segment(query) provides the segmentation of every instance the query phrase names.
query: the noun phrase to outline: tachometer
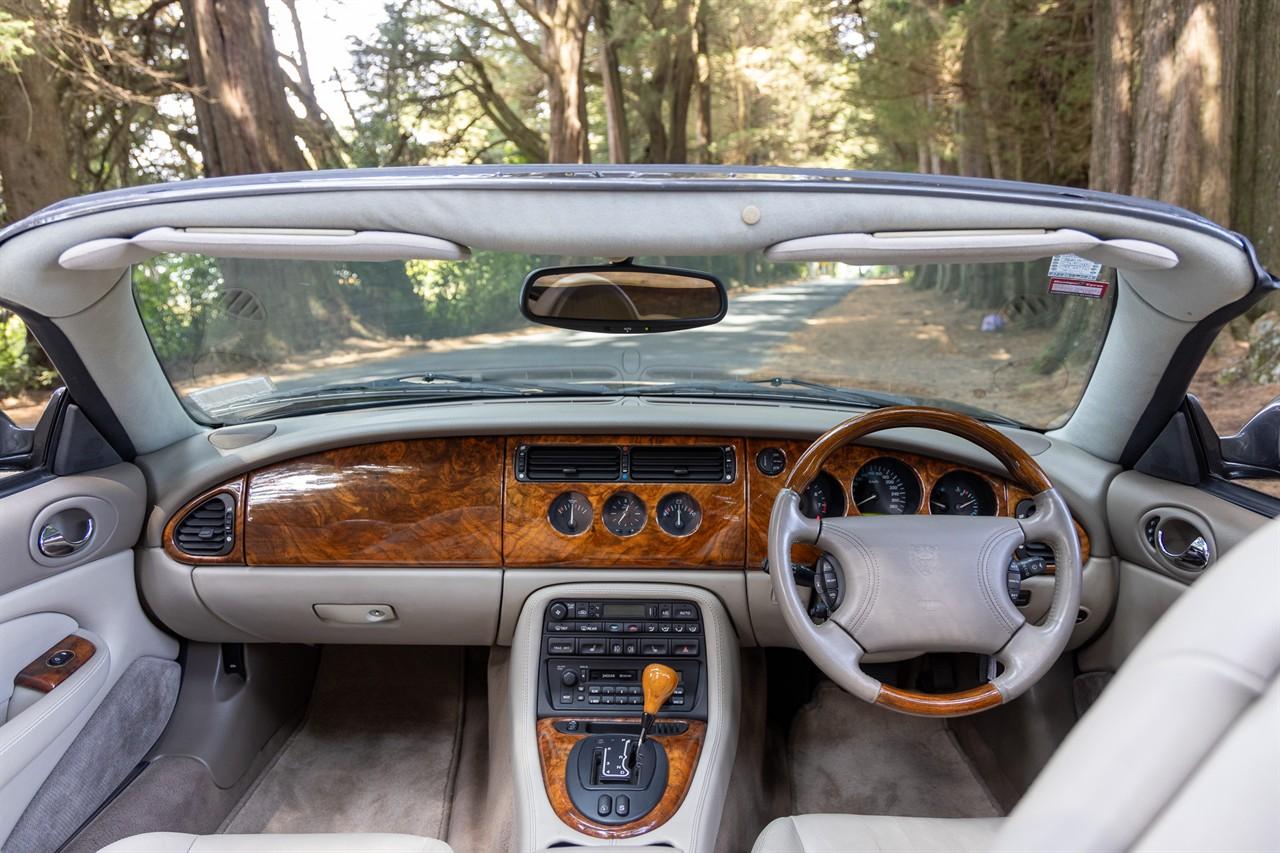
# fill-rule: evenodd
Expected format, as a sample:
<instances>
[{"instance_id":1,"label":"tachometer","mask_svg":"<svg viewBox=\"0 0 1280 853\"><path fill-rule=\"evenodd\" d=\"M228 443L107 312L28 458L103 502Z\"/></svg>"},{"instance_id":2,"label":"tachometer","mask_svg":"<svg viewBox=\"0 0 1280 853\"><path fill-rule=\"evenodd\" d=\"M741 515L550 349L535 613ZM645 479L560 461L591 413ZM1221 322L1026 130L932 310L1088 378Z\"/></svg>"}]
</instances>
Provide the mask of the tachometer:
<instances>
[{"instance_id":1,"label":"tachometer","mask_svg":"<svg viewBox=\"0 0 1280 853\"><path fill-rule=\"evenodd\" d=\"M961 470L952 470L939 479L931 491L929 499L930 514L944 515L992 516L996 511L996 496L990 484L982 477L972 472Z\"/></svg>"},{"instance_id":2,"label":"tachometer","mask_svg":"<svg viewBox=\"0 0 1280 853\"><path fill-rule=\"evenodd\" d=\"M623 490L614 493L604 502L602 519L606 527L617 536L627 537L637 534L643 527L647 518L647 508L641 499L632 492Z\"/></svg>"},{"instance_id":3,"label":"tachometer","mask_svg":"<svg viewBox=\"0 0 1280 853\"><path fill-rule=\"evenodd\" d=\"M921 494L919 481L914 471L902 461L891 457L879 457L865 464L857 473L852 482L852 494L854 505L861 515L890 515L913 514L919 509Z\"/></svg>"},{"instance_id":4,"label":"tachometer","mask_svg":"<svg viewBox=\"0 0 1280 853\"><path fill-rule=\"evenodd\" d=\"M826 472L821 472L804 490L801 501L801 510L807 517L816 518L844 516L846 509L846 503L842 485Z\"/></svg>"}]
</instances>

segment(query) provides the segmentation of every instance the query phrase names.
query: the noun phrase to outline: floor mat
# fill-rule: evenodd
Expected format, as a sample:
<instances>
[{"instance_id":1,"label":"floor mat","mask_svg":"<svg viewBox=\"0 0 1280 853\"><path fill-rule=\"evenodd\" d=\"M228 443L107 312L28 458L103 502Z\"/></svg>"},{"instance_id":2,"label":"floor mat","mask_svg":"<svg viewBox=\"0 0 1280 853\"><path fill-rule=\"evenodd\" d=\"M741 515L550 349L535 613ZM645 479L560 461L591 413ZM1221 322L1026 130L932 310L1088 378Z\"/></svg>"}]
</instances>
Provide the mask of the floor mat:
<instances>
[{"instance_id":1,"label":"floor mat","mask_svg":"<svg viewBox=\"0 0 1280 853\"><path fill-rule=\"evenodd\" d=\"M305 721L221 828L227 833L348 832L397 832L444 838L447 833L461 718L463 660L459 649L388 646L327 646L323 652L315 690Z\"/></svg>"},{"instance_id":2,"label":"floor mat","mask_svg":"<svg viewBox=\"0 0 1280 853\"><path fill-rule=\"evenodd\" d=\"M793 723L790 748L794 814L829 813L939 817L989 817L1003 814L941 720L911 717L878 708L855 698L826 680L816 690L813 701L799 712Z\"/></svg>"}]
</instances>

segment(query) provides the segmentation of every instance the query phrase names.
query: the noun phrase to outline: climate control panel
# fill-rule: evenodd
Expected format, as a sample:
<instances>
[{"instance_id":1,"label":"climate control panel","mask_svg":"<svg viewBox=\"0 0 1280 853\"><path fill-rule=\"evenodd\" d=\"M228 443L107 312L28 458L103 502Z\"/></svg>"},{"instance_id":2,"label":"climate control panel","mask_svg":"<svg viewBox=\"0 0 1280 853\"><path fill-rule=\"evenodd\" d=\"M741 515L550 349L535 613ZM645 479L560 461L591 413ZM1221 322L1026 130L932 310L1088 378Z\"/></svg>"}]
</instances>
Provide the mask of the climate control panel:
<instances>
[{"instance_id":1,"label":"climate control panel","mask_svg":"<svg viewBox=\"0 0 1280 853\"><path fill-rule=\"evenodd\" d=\"M706 719L706 701L702 691L706 661L704 625L698 605L688 601L636 599L557 599L548 604L544 613L540 670L539 713L544 716L565 714L639 715L642 705L641 674L647 664L659 660L676 670L680 677L679 685L662 710L663 715Z\"/></svg>"}]
</instances>

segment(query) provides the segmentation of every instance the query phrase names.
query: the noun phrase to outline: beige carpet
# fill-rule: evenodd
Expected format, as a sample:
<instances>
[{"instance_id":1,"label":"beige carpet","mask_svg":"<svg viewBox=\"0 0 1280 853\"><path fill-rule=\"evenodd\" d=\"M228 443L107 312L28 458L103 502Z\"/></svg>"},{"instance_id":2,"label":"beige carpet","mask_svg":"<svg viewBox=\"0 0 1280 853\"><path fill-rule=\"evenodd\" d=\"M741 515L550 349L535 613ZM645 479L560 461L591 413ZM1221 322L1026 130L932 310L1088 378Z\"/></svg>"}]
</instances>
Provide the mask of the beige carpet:
<instances>
[{"instance_id":1,"label":"beige carpet","mask_svg":"<svg viewBox=\"0 0 1280 853\"><path fill-rule=\"evenodd\" d=\"M792 727L790 756L794 814L831 813L941 817L989 817L1003 814L942 721L901 715L857 700L832 683L825 681L816 689L813 701L798 713Z\"/></svg>"},{"instance_id":2,"label":"beige carpet","mask_svg":"<svg viewBox=\"0 0 1280 853\"><path fill-rule=\"evenodd\" d=\"M460 648L371 646L327 646L323 652L315 690L305 721L223 825L223 833L347 832L402 832L443 839L447 835L461 727L463 657Z\"/></svg>"}]
</instances>

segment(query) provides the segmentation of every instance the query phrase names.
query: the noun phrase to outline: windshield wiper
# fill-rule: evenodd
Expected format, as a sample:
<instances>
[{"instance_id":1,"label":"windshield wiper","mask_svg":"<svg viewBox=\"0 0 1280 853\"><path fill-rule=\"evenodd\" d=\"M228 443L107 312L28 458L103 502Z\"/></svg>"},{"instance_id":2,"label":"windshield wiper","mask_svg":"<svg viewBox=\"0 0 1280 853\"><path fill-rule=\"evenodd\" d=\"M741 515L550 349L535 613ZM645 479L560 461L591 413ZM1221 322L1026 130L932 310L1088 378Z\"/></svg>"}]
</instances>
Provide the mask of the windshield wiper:
<instances>
[{"instance_id":1,"label":"windshield wiper","mask_svg":"<svg viewBox=\"0 0 1280 853\"><path fill-rule=\"evenodd\" d=\"M384 402L407 399L514 397L546 395L562 395L597 392L601 386L553 385L523 381L501 382L474 380L453 374L431 373L414 373L406 376L293 390L285 389L223 407L209 413L212 417L223 418L228 416L257 417L299 409L318 410L355 404Z\"/></svg>"}]
</instances>

